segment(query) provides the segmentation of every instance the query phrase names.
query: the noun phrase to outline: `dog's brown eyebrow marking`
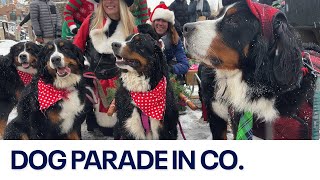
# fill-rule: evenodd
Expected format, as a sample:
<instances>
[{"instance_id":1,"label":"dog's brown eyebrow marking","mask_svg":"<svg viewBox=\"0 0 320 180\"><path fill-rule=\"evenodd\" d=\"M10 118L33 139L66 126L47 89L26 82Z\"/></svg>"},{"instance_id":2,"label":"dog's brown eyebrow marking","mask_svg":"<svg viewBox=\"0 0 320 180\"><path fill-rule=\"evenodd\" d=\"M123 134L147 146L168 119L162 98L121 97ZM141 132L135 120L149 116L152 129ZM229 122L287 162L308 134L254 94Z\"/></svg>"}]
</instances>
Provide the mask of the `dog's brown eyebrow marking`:
<instances>
[{"instance_id":1,"label":"dog's brown eyebrow marking","mask_svg":"<svg viewBox=\"0 0 320 180\"><path fill-rule=\"evenodd\" d=\"M228 9L226 13L226 16L230 16L236 13L237 12L237 8L233 7L232 7Z\"/></svg>"},{"instance_id":2,"label":"dog's brown eyebrow marking","mask_svg":"<svg viewBox=\"0 0 320 180\"><path fill-rule=\"evenodd\" d=\"M59 45L60 46L64 46L64 42L60 42Z\"/></svg>"},{"instance_id":3,"label":"dog's brown eyebrow marking","mask_svg":"<svg viewBox=\"0 0 320 180\"><path fill-rule=\"evenodd\" d=\"M140 36L134 36L134 40L140 41L139 40L141 39Z\"/></svg>"},{"instance_id":4,"label":"dog's brown eyebrow marking","mask_svg":"<svg viewBox=\"0 0 320 180\"><path fill-rule=\"evenodd\" d=\"M52 49L53 47L53 45L48 45L48 49Z\"/></svg>"}]
</instances>

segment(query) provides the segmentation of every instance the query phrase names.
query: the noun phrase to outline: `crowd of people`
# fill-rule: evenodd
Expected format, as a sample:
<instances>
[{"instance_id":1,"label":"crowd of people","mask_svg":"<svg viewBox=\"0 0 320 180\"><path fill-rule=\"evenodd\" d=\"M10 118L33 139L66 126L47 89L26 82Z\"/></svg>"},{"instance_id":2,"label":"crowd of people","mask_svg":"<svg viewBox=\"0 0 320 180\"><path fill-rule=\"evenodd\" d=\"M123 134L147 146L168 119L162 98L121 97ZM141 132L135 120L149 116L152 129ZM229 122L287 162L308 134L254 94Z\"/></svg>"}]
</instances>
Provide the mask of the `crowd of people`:
<instances>
[{"instance_id":1,"label":"crowd of people","mask_svg":"<svg viewBox=\"0 0 320 180\"><path fill-rule=\"evenodd\" d=\"M189 66L182 44L182 26L186 23L207 19L211 14L210 7L207 0L191 0L188 6L187 0L175 0L168 7L164 1L160 1L158 6L151 11L148 7L147 0L119 0L119 5L123 1L128 5L124 7L119 6L120 17L114 18L110 17L108 11L112 11L113 7L107 5L103 8L104 3L108 4L114 2L110 0L68 0L63 13L63 21L61 20L59 11L55 3L50 0L33 0L30 4L30 12L18 26L18 30L30 19L33 30L34 40L40 45L56 38L69 39L75 41L73 42L89 55L93 53L87 51L85 47L92 46L91 50L95 49L98 53L106 55L111 53L108 51L105 52L98 48L107 42L98 38L96 47L93 43L86 43L89 41L94 43L93 38L90 33L100 30L106 32L106 39L111 40L124 40L124 37L130 34L137 25L145 23L150 23L163 41L165 45L165 52L170 68L170 72L180 75L186 74ZM111 37L115 33L115 38Z\"/></svg>"}]
</instances>

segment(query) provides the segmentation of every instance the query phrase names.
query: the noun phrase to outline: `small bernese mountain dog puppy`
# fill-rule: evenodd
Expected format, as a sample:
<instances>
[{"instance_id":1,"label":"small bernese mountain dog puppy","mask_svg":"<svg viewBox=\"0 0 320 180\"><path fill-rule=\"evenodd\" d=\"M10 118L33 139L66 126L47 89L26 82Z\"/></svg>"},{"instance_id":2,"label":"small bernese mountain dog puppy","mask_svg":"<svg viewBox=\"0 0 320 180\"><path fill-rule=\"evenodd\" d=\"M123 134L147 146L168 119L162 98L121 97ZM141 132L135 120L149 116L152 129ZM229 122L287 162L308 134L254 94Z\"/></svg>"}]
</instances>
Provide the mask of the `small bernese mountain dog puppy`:
<instances>
[{"instance_id":1,"label":"small bernese mountain dog puppy","mask_svg":"<svg viewBox=\"0 0 320 180\"><path fill-rule=\"evenodd\" d=\"M202 93L207 112L213 139L226 139L227 119L236 119L232 114L247 112L252 112L255 122L276 122L281 119L283 127L274 127L274 139L300 139L302 134L298 135L293 135L288 132L288 127L295 123L300 127L306 125L311 131L312 107L315 81L316 77L311 73L303 74L302 46L297 35L289 25L284 15L279 11L269 6L247 0L234 3L223 8L218 16L211 20L186 24L184 28L185 46L190 55L206 64L201 74ZM235 122L234 132L237 132ZM310 137L310 133L305 136Z\"/></svg>"},{"instance_id":2,"label":"small bernese mountain dog puppy","mask_svg":"<svg viewBox=\"0 0 320 180\"><path fill-rule=\"evenodd\" d=\"M174 99L173 91L170 84L168 76L168 69L164 55L162 51L158 37L149 24L137 26L140 33L129 36L124 43L120 43L116 42L112 43L112 48L117 59L116 64L122 70L120 78L121 82L116 94L116 100L117 116L118 120L114 128L114 135L115 139L138 139L142 140L147 139L177 139L177 125L179 114Z\"/></svg>"},{"instance_id":3,"label":"small bernese mountain dog puppy","mask_svg":"<svg viewBox=\"0 0 320 180\"><path fill-rule=\"evenodd\" d=\"M46 44L42 49L38 56L38 61L37 72L32 81L24 90L17 107L18 116L10 122L5 130L4 139L81 139L81 125L85 118L85 84L82 76L84 69L84 57L80 50L74 45L70 41L57 39Z\"/></svg>"},{"instance_id":4,"label":"small bernese mountain dog puppy","mask_svg":"<svg viewBox=\"0 0 320 180\"><path fill-rule=\"evenodd\" d=\"M2 139L3 135L8 119L10 113L16 105L21 95L21 92L26 85L30 83L33 75L37 72L36 68L37 60L37 55L41 48L33 42L19 42L10 48L9 54L0 57L0 139Z\"/></svg>"}]
</instances>

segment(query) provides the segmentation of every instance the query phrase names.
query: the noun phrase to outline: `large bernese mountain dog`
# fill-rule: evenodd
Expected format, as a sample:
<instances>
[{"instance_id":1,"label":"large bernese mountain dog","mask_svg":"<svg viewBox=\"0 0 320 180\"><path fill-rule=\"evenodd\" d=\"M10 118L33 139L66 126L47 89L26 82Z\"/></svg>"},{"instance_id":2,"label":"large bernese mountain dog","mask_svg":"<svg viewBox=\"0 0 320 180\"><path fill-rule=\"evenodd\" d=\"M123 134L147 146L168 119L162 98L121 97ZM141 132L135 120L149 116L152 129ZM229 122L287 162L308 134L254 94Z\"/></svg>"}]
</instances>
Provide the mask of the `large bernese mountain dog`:
<instances>
[{"instance_id":1,"label":"large bernese mountain dog","mask_svg":"<svg viewBox=\"0 0 320 180\"><path fill-rule=\"evenodd\" d=\"M305 132L303 127L307 124L309 132L311 128L312 110L312 100L314 92L315 76L311 73L303 73L302 46L297 35L287 22L284 14L269 6L247 0L234 3L223 8L218 16L210 20L186 24L184 28L185 46L190 55L206 64L201 74L202 84L202 95L208 111L208 118L213 139L226 139L227 119L234 120L236 115L245 112L252 112L255 122L274 122L281 121L280 126L273 127L273 139L300 139ZM302 130L294 135L290 134L289 130L294 123ZM235 130L238 123L233 123ZM310 133L305 136L310 137Z\"/></svg>"},{"instance_id":2,"label":"large bernese mountain dog","mask_svg":"<svg viewBox=\"0 0 320 180\"><path fill-rule=\"evenodd\" d=\"M1 140L7 123L9 114L16 105L20 97L21 92L26 85L31 82L32 76L37 72L36 68L37 62L37 55L41 48L33 42L19 42L10 48L10 52L6 55L0 57L0 138Z\"/></svg>"},{"instance_id":3,"label":"large bernese mountain dog","mask_svg":"<svg viewBox=\"0 0 320 180\"><path fill-rule=\"evenodd\" d=\"M24 90L17 107L18 116L10 122L5 130L4 139L81 139L81 125L85 118L85 84L82 76L84 69L84 57L79 49L69 41L57 39L46 44L42 49L38 56L38 71L28 86Z\"/></svg>"},{"instance_id":4,"label":"large bernese mountain dog","mask_svg":"<svg viewBox=\"0 0 320 180\"><path fill-rule=\"evenodd\" d=\"M120 86L116 94L116 100L117 116L118 120L114 128L114 135L115 139L177 139L177 125L179 114L175 104L173 92L168 77L168 70L165 58L161 48L161 44L158 37L150 25L146 24L138 26L139 33L128 37L125 42L121 43L116 42L112 43L112 48L117 59L116 64L122 71L120 76L121 82Z\"/></svg>"}]
</instances>

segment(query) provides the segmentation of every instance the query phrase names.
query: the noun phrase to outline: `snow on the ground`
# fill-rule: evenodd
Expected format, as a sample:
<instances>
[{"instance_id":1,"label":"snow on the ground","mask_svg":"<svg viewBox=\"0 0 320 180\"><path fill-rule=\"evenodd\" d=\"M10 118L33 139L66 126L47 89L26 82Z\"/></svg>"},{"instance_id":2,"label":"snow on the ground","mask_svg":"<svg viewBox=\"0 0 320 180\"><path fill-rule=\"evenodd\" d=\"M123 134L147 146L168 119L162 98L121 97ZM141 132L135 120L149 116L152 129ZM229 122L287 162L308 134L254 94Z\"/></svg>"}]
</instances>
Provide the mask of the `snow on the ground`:
<instances>
[{"instance_id":1,"label":"snow on the ground","mask_svg":"<svg viewBox=\"0 0 320 180\"><path fill-rule=\"evenodd\" d=\"M205 140L212 139L211 133L210 131L209 124L202 119L201 117L202 113L201 110L198 110L194 111L188 108L187 109L181 116L180 114L180 120L183 131L187 140ZM112 139L111 137L107 137L102 135L102 133L98 130L93 131L95 132L88 132L86 128L86 123L84 122L82 126L81 133L82 131L82 139L87 140L95 140ZM17 116L17 114L16 109L14 109L9 116L9 121L10 121ZM179 129L179 125L178 128L178 138L179 140L183 140L181 133ZM229 133L228 138L229 138L233 137Z\"/></svg>"}]
</instances>

